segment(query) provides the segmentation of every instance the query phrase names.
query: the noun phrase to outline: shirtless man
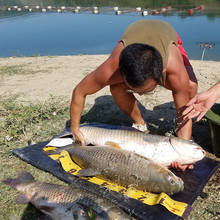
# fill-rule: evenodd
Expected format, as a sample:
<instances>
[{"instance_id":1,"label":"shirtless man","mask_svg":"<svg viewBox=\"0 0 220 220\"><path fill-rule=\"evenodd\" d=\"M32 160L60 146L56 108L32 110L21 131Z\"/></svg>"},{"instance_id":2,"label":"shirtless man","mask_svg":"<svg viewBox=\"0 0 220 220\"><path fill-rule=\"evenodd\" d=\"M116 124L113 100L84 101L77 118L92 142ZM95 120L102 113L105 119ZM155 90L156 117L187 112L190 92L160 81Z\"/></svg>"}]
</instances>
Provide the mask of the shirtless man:
<instances>
[{"instance_id":1,"label":"shirtless man","mask_svg":"<svg viewBox=\"0 0 220 220\"><path fill-rule=\"evenodd\" d=\"M79 129L81 113L84 107L86 96L97 92L106 86L110 86L111 93L116 103L120 108L124 112L137 124L144 125L145 122L140 113L135 96L127 90L131 90L141 95L153 91L157 85L161 85L172 91L174 101L178 118L181 119L182 110L185 105L197 92L197 81L192 68L189 62L181 41L172 26L165 22L158 20L141 20L135 22L128 26L120 40L112 52L109 58L94 71L85 77L73 90L72 99L70 110L71 127L71 131L77 140L83 145L85 144L83 136ZM192 122L190 119L186 124L179 129L177 133L178 137L190 140L192 132ZM177 163L174 167L184 170L188 167L191 168L194 166L181 166Z\"/></svg>"}]
</instances>

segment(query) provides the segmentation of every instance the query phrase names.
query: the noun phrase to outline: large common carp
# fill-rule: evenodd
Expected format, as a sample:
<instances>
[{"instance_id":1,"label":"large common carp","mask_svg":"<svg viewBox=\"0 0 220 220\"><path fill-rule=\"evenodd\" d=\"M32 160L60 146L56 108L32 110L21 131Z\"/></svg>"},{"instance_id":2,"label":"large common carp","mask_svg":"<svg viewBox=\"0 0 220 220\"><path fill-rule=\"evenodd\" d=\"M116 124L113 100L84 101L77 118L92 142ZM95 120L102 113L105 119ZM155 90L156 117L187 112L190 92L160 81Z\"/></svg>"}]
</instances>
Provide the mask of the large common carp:
<instances>
[{"instance_id":1,"label":"large common carp","mask_svg":"<svg viewBox=\"0 0 220 220\"><path fill-rule=\"evenodd\" d=\"M22 172L17 178L13 179L7 179L3 181L7 185L11 186L21 192L18 196L16 200L19 203L26 203L30 202L37 208L50 217L54 220L59 220L92 219L115 220L127 220L132 218L115 205L109 201L92 193L73 185L69 186L64 186L47 183L40 182L34 180L33 176L27 172Z\"/></svg>"},{"instance_id":2,"label":"large common carp","mask_svg":"<svg viewBox=\"0 0 220 220\"><path fill-rule=\"evenodd\" d=\"M88 124L80 127L80 131L81 131L84 137L86 144L87 145L91 144L96 145L106 145L109 141L114 143L123 149L134 152L150 159L164 166L170 166L172 162L176 161L183 165L184 164L192 164L204 158L205 152L199 145L192 141L186 140L180 138L174 137L169 137L157 135L146 134L135 129L129 127L121 126L113 126L98 124Z\"/></svg>"},{"instance_id":3,"label":"large common carp","mask_svg":"<svg viewBox=\"0 0 220 220\"><path fill-rule=\"evenodd\" d=\"M151 160L133 152L115 148L108 146L81 146L77 144L73 144L56 150L52 150L53 153L57 153L64 149L68 152L74 162L75 162L82 168L77 175L82 176L103 176L108 179L127 187L131 186L135 188L140 189L145 191L156 192L158 193L163 192L170 194L176 193L183 190L184 186L183 181L169 170L161 165L156 163ZM50 154L48 151L45 153Z\"/></svg>"}]
</instances>

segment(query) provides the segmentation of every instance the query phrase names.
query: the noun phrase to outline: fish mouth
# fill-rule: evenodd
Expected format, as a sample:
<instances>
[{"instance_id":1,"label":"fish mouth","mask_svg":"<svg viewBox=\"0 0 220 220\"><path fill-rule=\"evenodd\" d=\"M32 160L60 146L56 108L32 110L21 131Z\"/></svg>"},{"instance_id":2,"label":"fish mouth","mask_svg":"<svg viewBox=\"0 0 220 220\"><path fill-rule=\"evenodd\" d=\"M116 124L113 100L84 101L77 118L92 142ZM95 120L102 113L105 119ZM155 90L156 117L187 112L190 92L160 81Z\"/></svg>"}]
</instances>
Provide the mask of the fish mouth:
<instances>
[{"instance_id":1,"label":"fish mouth","mask_svg":"<svg viewBox=\"0 0 220 220\"><path fill-rule=\"evenodd\" d=\"M206 155L206 151L199 147L194 148L197 150L201 150L204 156Z\"/></svg>"},{"instance_id":2,"label":"fish mouth","mask_svg":"<svg viewBox=\"0 0 220 220\"><path fill-rule=\"evenodd\" d=\"M180 191L183 191L184 189L184 181L179 177L178 177L180 189Z\"/></svg>"}]
</instances>

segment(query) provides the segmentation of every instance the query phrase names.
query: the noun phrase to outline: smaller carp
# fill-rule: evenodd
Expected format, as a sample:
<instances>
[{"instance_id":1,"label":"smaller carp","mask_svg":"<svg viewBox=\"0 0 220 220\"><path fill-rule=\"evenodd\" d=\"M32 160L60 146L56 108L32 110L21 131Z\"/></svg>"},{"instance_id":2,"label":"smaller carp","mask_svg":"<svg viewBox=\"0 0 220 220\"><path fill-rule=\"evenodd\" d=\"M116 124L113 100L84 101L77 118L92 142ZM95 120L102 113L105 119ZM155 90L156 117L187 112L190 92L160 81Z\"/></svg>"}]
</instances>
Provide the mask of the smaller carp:
<instances>
[{"instance_id":1,"label":"smaller carp","mask_svg":"<svg viewBox=\"0 0 220 220\"><path fill-rule=\"evenodd\" d=\"M77 163L82 169L78 174L80 176L102 176L119 184L127 187L131 186L140 190L154 192L158 193L163 192L170 194L176 193L183 190L184 186L183 181L169 170L161 165L156 163L151 160L133 152L115 148L116 147L102 146L88 146L82 147L76 144L72 144L65 147L60 148L52 153L56 153L62 150L66 150L70 155L73 161Z\"/></svg>"},{"instance_id":2,"label":"smaller carp","mask_svg":"<svg viewBox=\"0 0 220 220\"><path fill-rule=\"evenodd\" d=\"M87 220L91 219L114 220L128 220L132 218L119 208L108 200L94 194L78 187L79 186L64 186L41 182L35 181L33 176L27 172L22 172L17 178L13 179L7 179L2 182L16 189L22 193L17 196L16 201L21 204L30 202L37 208L45 214L50 217L54 220L68 220L83 219Z\"/></svg>"}]
</instances>

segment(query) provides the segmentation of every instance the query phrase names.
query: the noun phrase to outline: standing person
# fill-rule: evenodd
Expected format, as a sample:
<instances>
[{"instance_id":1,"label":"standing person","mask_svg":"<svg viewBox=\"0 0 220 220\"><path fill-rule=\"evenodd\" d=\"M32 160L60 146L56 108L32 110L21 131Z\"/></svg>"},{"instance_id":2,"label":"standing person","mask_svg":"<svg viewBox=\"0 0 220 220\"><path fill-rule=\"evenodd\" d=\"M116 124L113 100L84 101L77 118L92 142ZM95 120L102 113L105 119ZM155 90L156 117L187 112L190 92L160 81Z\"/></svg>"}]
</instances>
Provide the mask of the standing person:
<instances>
[{"instance_id":1,"label":"standing person","mask_svg":"<svg viewBox=\"0 0 220 220\"><path fill-rule=\"evenodd\" d=\"M182 114L184 115L184 120L187 120L197 117L196 121L199 121L214 104L219 97L220 99L220 81L218 82L207 90L208 91L204 91L198 94L193 98L186 104L186 108L183 112Z\"/></svg>"},{"instance_id":2,"label":"standing person","mask_svg":"<svg viewBox=\"0 0 220 220\"><path fill-rule=\"evenodd\" d=\"M173 27L167 23L159 20L139 20L129 25L108 59L95 70L85 77L73 90L71 106L70 107L71 131L77 140L83 145L85 144L83 135L79 130L80 120L81 114L84 107L86 96L97 92L106 86L110 86L111 93L116 103L122 111L126 113L133 121L135 127L146 127L146 124L139 110L135 96L127 90L131 90L141 95L153 91L158 84L172 91L174 101L178 118L181 118L182 110L185 105L197 92L197 81L194 73L192 67L189 62L181 41ZM178 137L190 140L192 131L192 123L190 119L177 133ZM188 166L180 166L179 168L183 170Z\"/></svg>"}]
</instances>

